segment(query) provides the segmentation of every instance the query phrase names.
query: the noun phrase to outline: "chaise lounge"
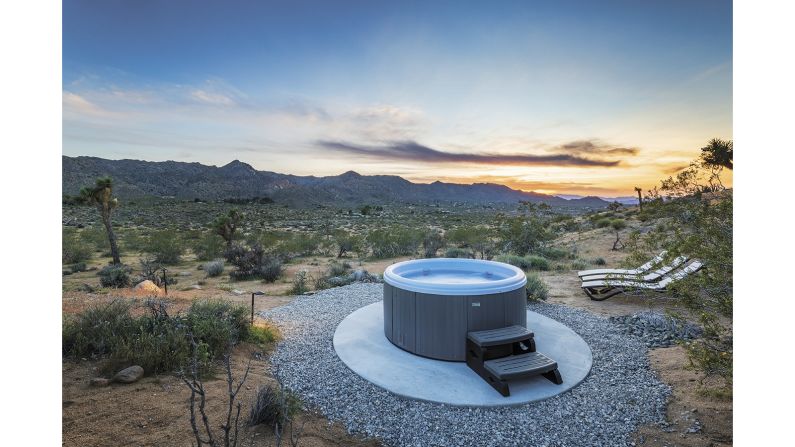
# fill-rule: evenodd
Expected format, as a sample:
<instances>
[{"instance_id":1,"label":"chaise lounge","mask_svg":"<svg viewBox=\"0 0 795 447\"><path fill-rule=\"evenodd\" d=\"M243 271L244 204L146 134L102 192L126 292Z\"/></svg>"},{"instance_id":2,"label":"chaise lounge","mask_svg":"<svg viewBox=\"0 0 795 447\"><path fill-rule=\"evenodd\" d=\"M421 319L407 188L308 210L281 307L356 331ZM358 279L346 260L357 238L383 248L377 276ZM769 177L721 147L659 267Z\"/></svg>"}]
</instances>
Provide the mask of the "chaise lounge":
<instances>
[{"instance_id":1,"label":"chaise lounge","mask_svg":"<svg viewBox=\"0 0 795 447\"><path fill-rule=\"evenodd\" d=\"M577 275L581 278L587 276L611 274L628 275L637 275L644 274L663 261L667 251L663 251L648 262L635 269L596 269L579 271Z\"/></svg>"},{"instance_id":2,"label":"chaise lounge","mask_svg":"<svg viewBox=\"0 0 795 447\"><path fill-rule=\"evenodd\" d=\"M607 279L588 281L583 282L581 287L591 300L598 301L602 301L621 293L634 290L648 290L662 292L667 290L668 286L677 281L701 269L703 265L700 261L695 260L687 266L665 277L658 282L646 282L628 279Z\"/></svg>"},{"instance_id":3,"label":"chaise lounge","mask_svg":"<svg viewBox=\"0 0 795 447\"><path fill-rule=\"evenodd\" d=\"M679 268L688 261L688 258L684 256L679 256L670 263L642 276L638 275L615 273L589 275L581 277L584 282L613 279L620 280L628 280L644 282L652 282L659 281L662 277Z\"/></svg>"}]
</instances>

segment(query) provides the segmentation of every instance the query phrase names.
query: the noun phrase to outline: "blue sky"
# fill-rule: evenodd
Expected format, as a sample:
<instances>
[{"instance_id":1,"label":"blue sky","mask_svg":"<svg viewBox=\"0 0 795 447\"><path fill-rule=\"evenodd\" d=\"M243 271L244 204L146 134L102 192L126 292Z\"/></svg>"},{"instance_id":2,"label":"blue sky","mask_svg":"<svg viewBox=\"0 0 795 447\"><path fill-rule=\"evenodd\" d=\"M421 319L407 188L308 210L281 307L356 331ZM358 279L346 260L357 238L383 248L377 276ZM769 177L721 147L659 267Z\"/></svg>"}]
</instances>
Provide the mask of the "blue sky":
<instances>
[{"instance_id":1,"label":"blue sky","mask_svg":"<svg viewBox=\"0 0 795 447\"><path fill-rule=\"evenodd\" d=\"M65 1L63 7L64 154L115 158L193 161L221 165L238 158L260 169L297 174L332 175L351 169L368 174L399 174L416 181L491 181L525 189L576 194L631 194L633 185L648 187L687 163L711 137L732 138L732 15L730 1L588 2L427 2Z\"/></svg>"}]
</instances>

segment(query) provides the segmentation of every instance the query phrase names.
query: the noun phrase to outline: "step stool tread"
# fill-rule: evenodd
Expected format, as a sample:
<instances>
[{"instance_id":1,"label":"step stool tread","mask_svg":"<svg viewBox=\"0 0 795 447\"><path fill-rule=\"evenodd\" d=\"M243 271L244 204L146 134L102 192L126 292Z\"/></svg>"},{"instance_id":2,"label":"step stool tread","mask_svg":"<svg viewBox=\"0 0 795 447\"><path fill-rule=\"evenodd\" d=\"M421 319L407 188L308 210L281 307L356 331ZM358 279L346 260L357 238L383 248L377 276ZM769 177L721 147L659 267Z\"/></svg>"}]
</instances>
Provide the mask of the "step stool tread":
<instances>
[{"instance_id":1,"label":"step stool tread","mask_svg":"<svg viewBox=\"0 0 795 447\"><path fill-rule=\"evenodd\" d=\"M533 332L522 326L515 325L497 329L469 332L467 335L470 340L479 346L484 347L506 344L524 340L533 337Z\"/></svg>"}]
</instances>

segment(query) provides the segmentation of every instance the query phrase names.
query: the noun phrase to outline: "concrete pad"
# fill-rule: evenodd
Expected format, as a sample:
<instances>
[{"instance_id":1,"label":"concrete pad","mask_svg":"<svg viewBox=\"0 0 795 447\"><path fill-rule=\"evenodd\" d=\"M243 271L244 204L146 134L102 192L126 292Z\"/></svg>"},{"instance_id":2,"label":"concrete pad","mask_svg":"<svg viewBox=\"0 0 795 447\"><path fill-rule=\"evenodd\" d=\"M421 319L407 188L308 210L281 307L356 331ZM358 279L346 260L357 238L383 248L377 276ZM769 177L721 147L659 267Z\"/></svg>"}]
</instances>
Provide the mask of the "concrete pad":
<instances>
[{"instance_id":1,"label":"concrete pad","mask_svg":"<svg viewBox=\"0 0 795 447\"><path fill-rule=\"evenodd\" d=\"M377 302L363 307L350 314L338 325L333 338L333 344L338 357L355 373L372 383L388 391L407 398L459 406L489 407L518 405L545 399L567 391L581 382L589 373L592 363L591 350L583 339L568 327L554 320L527 310L527 326L534 332L537 351L557 361L563 384L556 385L541 376L510 382L511 396L504 397L482 379L463 362L452 362L430 359L412 354L393 345L384 335L383 320L383 302Z\"/></svg>"}]
</instances>

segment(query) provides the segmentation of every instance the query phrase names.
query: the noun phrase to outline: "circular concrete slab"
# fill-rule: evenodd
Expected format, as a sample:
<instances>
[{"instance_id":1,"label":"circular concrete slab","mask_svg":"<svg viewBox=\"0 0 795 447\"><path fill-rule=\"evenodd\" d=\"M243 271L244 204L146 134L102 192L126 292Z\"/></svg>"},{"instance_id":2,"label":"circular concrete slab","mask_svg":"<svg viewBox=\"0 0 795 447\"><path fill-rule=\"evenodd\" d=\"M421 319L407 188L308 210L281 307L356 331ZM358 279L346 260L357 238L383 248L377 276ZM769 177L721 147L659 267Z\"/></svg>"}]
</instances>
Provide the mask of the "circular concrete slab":
<instances>
[{"instance_id":1,"label":"circular concrete slab","mask_svg":"<svg viewBox=\"0 0 795 447\"><path fill-rule=\"evenodd\" d=\"M563 384L556 385L541 376L510 382L511 395L507 398L502 396L462 362L451 362L429 359L412 354L397 347L387 340L383 328L383 302L378 302L358 309L349 315L338 325L333 338L334 347L338 356L352 371L372 383L391 392L408 398L460 406L492 407L517 405L545 399L567 391L581 382L589 373L592 363L592 354L586 342L571 329L556 321L536 313L527 311L527 325L534 333L538 351L557 361Z\"/></svg>"}]
</instances>

